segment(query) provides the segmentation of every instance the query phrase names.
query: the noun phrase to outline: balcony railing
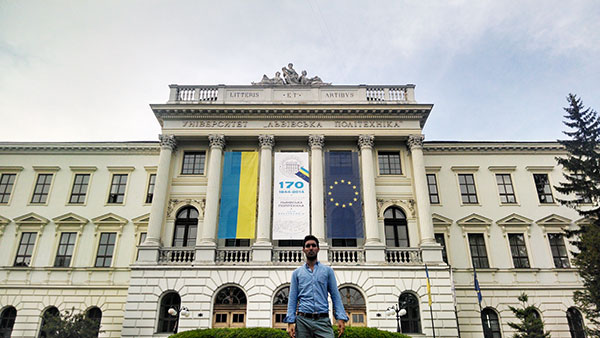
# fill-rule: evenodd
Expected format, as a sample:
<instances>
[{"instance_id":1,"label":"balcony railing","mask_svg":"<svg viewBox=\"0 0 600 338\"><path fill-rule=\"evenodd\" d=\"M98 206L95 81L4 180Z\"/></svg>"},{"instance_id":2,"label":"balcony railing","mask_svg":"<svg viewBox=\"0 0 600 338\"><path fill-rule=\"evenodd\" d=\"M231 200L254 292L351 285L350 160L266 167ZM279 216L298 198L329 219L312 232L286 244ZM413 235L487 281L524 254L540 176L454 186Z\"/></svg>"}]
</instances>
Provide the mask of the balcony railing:
<instances>
[{"instance_id":1,"label":"balcony railing","mask_svg":"<svg viewBox=\"0 0 600 338\"><path fill-rule=\"evenodd\" d=\"M304 261L304 255L302 250L292 249L273 249L272 254L272 262L276 264L295 264L300 263Z\"/></svg>"},{"instance_id":2,"label":"balcony railing","mask_svg":"<svg viewBox=\"0 0 600 338\"><path fill-rule=\"evenodd\" d=\"M231 265L249 263L252 259L252 250L249 248L237 248L235 249L218 249L216 252L215 263L220 264L224 264Z\"/></svg>"},{"instance_id":3,"label":"balcony railing","mask_svg":"<svg viewBox=\"0 0 600 338\"><path fill-rule=\"evenodd\" d=\"M386 249L386 259L387 263L395 265L417 265L422 264L422 259L421 250L418 248L400 248L396 249Z\"/></svg>"},{"instance_id":4,"label":"balcony railing","mask_svg":"<svg viewBox=\"0 0 600 338\"><path fill-rule=\"evenodd\" d=\"M364 250L360 249L330 249L328 253L328 258L331 263L336 264L347 264L351 265L363 263L365 262Z\"/></svg>"},{"instance_id":5,"label":"balcony railing","mask_svg":"<svg viewBox=\"0 0 600 338\"><path fill-rule=\"evenodd\" d=\"M159 264L180 265L186 265L190 264L194 262L195 256L195 248L161 248L159 251Z\"/></svg>"},{"instance_id":6,"label":"balcony railing","mask_svg":"<svg viewBox=\"0 0 600 338\"><path fill-rule=\"evenodd\" d=\"M414 93L415 85L337 85L317 87L303 86L276 86L264 87L260 86L190 85L182 85L172 84L170 90L169 103L190 103L209 104L238 103L242 102L265 103L275 102L279 103L286 102L339 103L416 103Z\"/></svg>"}]
</instances>

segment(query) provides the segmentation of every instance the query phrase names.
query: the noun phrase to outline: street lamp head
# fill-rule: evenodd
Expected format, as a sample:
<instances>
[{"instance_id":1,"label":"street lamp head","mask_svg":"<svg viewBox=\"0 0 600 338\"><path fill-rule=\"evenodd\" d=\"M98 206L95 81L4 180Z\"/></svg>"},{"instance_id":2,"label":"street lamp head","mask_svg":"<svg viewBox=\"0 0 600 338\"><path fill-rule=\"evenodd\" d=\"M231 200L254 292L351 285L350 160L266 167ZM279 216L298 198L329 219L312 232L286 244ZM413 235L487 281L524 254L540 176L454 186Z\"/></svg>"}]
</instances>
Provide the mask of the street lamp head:
<instances>
[{"instance_id":1,"label":"street lamp head","mask_svg":"<svg viewBox=\"0 0 600 338\"><path fill-rule=\"evenodd\" d=\"M407 313L406 309L402 308L404 309L400 309L399 314L401 316L403 316L407 314Z\"/></svg>"},{"instance_id":2,"label":"street lamp head","mask_svg":"<svg viewBox=\"0 0 600 338\"><path fill-rule=\"evenodd\" d=\"M172 316L176 316L177 314L177 310L174 308L169 308L168 310L168 314L170 314Z\"/></svg>"},{"instance_id":3,"label":"street lamp head","mask_svg":"<svg viewBox=\"0 0 600 338\"><path fill-rule=\"evenodd\" d=\"M395 315L395 310L392 308L388 308L385 313L386 315L386 316L390 317Z\"/></svg>"},{"instance_id":4,"label":"street lamp head","mask_svg":"<svg viewBox=\"0 0 600 338\"><path fill-rule=\"evenodd\" d=\"M186 307L182 307L181 311L180 312L181 316L186 317L186 318L190 316L190 313L188 308Z\"/></svg>"}]
</instances>

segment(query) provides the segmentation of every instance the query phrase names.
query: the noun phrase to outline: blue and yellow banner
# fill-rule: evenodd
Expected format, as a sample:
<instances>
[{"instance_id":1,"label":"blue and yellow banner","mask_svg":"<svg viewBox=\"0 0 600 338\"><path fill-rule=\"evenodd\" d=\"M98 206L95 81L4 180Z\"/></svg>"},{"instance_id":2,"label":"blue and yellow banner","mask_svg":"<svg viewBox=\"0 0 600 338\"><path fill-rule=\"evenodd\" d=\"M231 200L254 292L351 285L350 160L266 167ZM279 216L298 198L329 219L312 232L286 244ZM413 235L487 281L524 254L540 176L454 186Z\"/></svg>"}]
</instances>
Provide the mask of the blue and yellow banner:
<instances>
[{"instance_id":1,"label":"blue and yellow banner","mask_svg":"<svg viewBox=\"0 0 600 338\"><path fill-rule=\"evenodd\" d=\"M431 308L432 303L431 288L430 280L429 275L428 268L426 264L425 263L426 281L426 288L428 296L428 304Z\"/></svg>"},{"instance_id":2,"label":"blue and yellow banner","mask_svg":"<svg viewBox=\"0 0 600 338\"><path fill-rule=\"evenodd\" d=\"M354 152L331 151L325 153L325 187L324 191L326 202L327 234L327 238L346 239L364 238L361 189L358 160L358 154Z\"/></svg>"},{"instance_id":3,"label":"blue and yellow banner","mask_svg":"<svg viewBox=\"0 0 600 338\"><path fill-rule=\"evenodd\" d=\"M259 165L257 152L226 152L224 158L223 175L221 193L221 200L218 231L218 238L227 239L250 239L255 238L258 176L258 167Z\"/></svg>"}]
</instances>

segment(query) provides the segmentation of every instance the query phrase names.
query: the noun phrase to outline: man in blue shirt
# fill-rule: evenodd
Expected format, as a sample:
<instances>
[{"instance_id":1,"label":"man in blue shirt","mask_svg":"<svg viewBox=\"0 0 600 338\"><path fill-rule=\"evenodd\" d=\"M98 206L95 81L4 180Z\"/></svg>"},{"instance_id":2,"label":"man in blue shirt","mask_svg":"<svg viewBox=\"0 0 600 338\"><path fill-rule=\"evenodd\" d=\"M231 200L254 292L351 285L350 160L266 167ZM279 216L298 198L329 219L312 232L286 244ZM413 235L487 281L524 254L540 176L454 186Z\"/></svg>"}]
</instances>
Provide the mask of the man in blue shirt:
<instances>
[{"instance_id":1,"label":"man in blue shirt","mask_svg":"<svg viewBox=\"0 0 600 338\"><path fill-rule=\"evenodd\" d=\"M342 303L334 273L331 267L320 264L317 259L319 248L319 241L315 236L309 235L303 239L303 251L306 257L306 263L294 271L292 275L287 311L287 315L284 321L288 323L287 333L293 338L334 338L333 332L329 318L328 292L331 296L340 336L344 331L345 323L348 319Z\"/></svg>"}]
</instances>

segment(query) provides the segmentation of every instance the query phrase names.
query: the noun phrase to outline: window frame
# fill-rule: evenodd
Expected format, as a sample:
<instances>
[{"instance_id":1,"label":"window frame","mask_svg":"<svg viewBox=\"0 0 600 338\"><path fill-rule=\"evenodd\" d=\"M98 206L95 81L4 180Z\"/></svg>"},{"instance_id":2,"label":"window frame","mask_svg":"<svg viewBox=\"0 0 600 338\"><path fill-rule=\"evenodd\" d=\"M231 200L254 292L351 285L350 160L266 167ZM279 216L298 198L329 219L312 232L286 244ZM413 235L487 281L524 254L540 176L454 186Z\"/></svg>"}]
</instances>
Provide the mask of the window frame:
<instances>
[{"instance_id":1,"label":"window frame","mask_svg":"<svg viewBox=\"0 0 600 338\"><path fill-rule=\"evenodd\" d=\"M439 182L437 173L431 172L426 172L426 181L428 192L428 194L430 205L434 205L438 206L441 205L440 191L438 182ZM434 195L437 196L437 203L432 202L431 184L430 184L429 180L429 176L433 176L435 180L434 185L436 189L437 193Z\"/></svg>"},{"instance_id":2,"label":"window frame","mask_svg":"<svg viewBox=\"0 0 600 338\"><path fill-rule=\"evenodd\" d=\"M56 226L54 234L54 238L53 251L51 252L57 253L60 245L60 239L63 233L71 232L76 234L72 257L69 266L65 267L58 267L54 266L56 255L54 256L54 260L48 264L53 268L61 269L75 267L74 263L77 256L80 240L83 230L83 228L90 220L71 212L56 217L52 220Z\"/></svg>"},{"instance_id":3,"label":"window frame","mask_svg":"<svg viewBox=\"0 0 600 338\"><path fill-rule=\"evenodd\" d=\"M8 194L8 199L6 203L0 203L0 206L8 206L10 205L14 195L15 195L15 191L19 178L21 171L25 168L21 166L0 166L0 180L3 174L11 175L14 174L15 176L14 180L11 187L10 191Z\"/></svg>"},{"instance_id":4,"label":"window frame","mask_svg":"<svg viewBox=\"0 0 600 338\"><path fill-rule=\"evenodd\" d=\"M449 262L449 258L447 246L448 241L447 240L447 234L445 231L441 232L435 232L434 230L434 238L439 245L442 246L442 261L446 263L446 264L450 264ZM443 242L444 242L443 245L438 241L438 237L442 238Z\"/></svg>"},{"instance_id":5,"label":"window frame","mask_svg":"<svg viewBox=\"0 0 600 338\"><path fill-rule=\"evenodd\" d=\"M404 294L409 295L406 297L412 297L415 302L418 315L418 318L414 318L410 319L410 312L407 308L407 314L400 318L400 324L402 328L402 332L405 333L419 334L423 334L423 327L422 322L423 318L421 315L420 299L419 296L409 291L403 291L398 297L398 302L399 306L406 309L406 307L402 307L400 299ZM417 332L408 331L402 324L410 320L414 321L417 325ZM403 322L404 317L407 319Z\"/></svg>"},{"instance_id":6,"label":"window frame","mask_svg":"<svg viewBox=\"0 0 600 338\"><path fill-rule=\"evenodd\" d=\"M206 176L206 168L208 160L208 154L207 150L203 149L202 150L198 149L189 149L183 151L181 157L180 165L180 169L178 173L179 176ZM199 167L200 171L200 173L184 173L184 168L185 158L186 154L204 154L204 161L203 166Z\"/></svg>"},{"instance_id":7,"label":"window frame","mask_svg":"<svg viewBox=\"0 0 600 338\"><path fill-rule=\"evenodd\" d=\"M489 306L483 309L481 313L481 317L482 331L484 338L494 338L494 333L499 333L500 337L500 338L503 337L502 330L502 326L499 314L495 309ZM485 329L484 322L484 312L486 312L486 310L487 310L495 315L496 317L497 322L498 326L498 332L492 331L487 334ZM490 329L492 329L491 326ZM487 335L490 334L492 335Z\"/></svg>"},{"instance_id":8,"label":"window frame","mask_svg":"<svg viewBox=\"0 0 600 338\"><path fill-rule=\"evenodd\" d=\"M73 264L73 260L75 252L75 249L77 245L79 234L73 231L63 231L59 233L61 234L57 234L58 245L54 251L56 253L54 257L54 261L51 267L58 268L69 268ZM69 245L72 245L72 249L68 264L65 266L56 266L59 258L59 251L61 247L62 241L62 237L66 234L72 234L74 238L72 244L67 243L67 250ZM67 257L67 255L60 255L62 257Z\"/></svg>"},{"instance_id":9,"label":"window frame","mask_svg":"<svg viewBox=\"0 0 600 338\"><path fill-rule=\"evenodd\" d=\"M51 221L35 213L31 212L30 213L17 217L13 221L16 225L15 238L19 240L17 241L13 247L12 253L11 257L13 258L12 264L14 265L18 251L20 240L22 233L29 232L37 232L36 242L31 256L31 263L29 267L19 267L22 268L31 268L34 264L35 259L37 259L37 252L39 247L38 243L38 239L42 236L46 225Z\"/></svg>"},{"instance_id":10,"label":"window frame","mask_svg":"<svg viewBox=\"0 0 600 338\"><path fill-rule=\"evenodd\" d=\"M376 161L377 171L377 176L382 177L396 177L405 176L405 172L403 164L404 163L403 158L403 154L401 150L402 149L379 149L376 151L376 155L377 163ZM382 169L380 163L380 159L379 157L381 153L396 154L398 155L400 173L392 173L386 174L382 173Z\"/></svg>"},{"instance_id":11,"label":"window frame","mask_svg":"<svg viewBox=\"0 0 600 338\"><path fill-rule=\"evenodd\" d=\"M538 198L537 200L539 205L556 205L556 199L552 184L551 182L549 173L541 172L532 172L532 178L535 191ZM540 193L539 193L537 184L535 179L536 175L545 175L547 179L547 183L550 190L550 197L552 198L552 202L542 202L541 199ZM544 194L544 196L547 196L548 194Z\"/></svg>"},{"instance_id":12,"label":"window frame","mask_svg":"<svg viewBox=\"0 0 600 338\"><path fill-rule=\"evenodd\" d=\"M147 173L145 189L145 194L143 200L143 204L146 205L151 205L153 200L154 192L154 191L156 187L156 181L157 173L155 169L153 170L146 168ZM150 188L152 185L152 199L148 203L148 199L150 192ZM153 184L151 184L152 177L154 177L154 181Z\"/></svg>"},{"instance_id":13,"label":"window frame","mask_svg":"<svg viewBox=\"0 0 600 338\"><path fill-rule=\"evenodd\" d=\"M144 233L147 237L150 213L148 213L137 217L130 221L134 224L135 230L135 241L136 245L132 261L131 259L131 264L138 260L139 256L139 246L143 243L142 238Z\"/></svg>"},{"instance_id":14,"label":"window frame","mask_svg":"<svg viewBox=\"0 0 600 338\"><path fill-rule=\"evenodd\" d=\"M508 243L509 252L510 254L514 269L531 269L532 267L531 260L529 255L529 251L530 252L526 234L522 232L508 232L506 236ZM523 246L525 250L525 256L519 256L515 257L513 254L513 247L511 241L511 236L519 236L519 234L522 238L523 242ZM521 266L517 267L515 263L515 259L526 259L528 266L524 267Z\"/></svg>"},{"instance_id":15,"label":"window frame","mask_svg":"<svg viewBox=\"0 0 600 338\"><path fill-rule=\"evenodd\" d=\"M497 190L499 202L500 205L508 205L512 206L519 205L519 204L516 193L513 177L511 173L503 172L495 172L494 175ZM506 193L502 193L500 190L500 184L498 181L498 176L500 175L504 176L508 176L508 177L510 181L510 186L512 190L512 194ZM511 196L514 198L514 202L503 202L502 199L503 196ZM506 184L503 178L503 182L502 184L506 190Z\"/></svg>"},{"instance_id":16,"label":"window frame","mask_svg":"<svg viewBox=\"0 0 600 338\"><path fill-rule=\"evenodd\" d=\"M94 233L95 241L93 255L90 255L88 266L92 269L107 269L121 267L115 264L120 254L119 252L120 248L120 239L122 236L122 232L124 225L128 223L128 220L113 213L108 213L91 220L94 225ZM98 249L100 242L100 233L116 232L117 235L114 246L113 255L110 267L97 267L95 266Z\"/></svg>"},{"instance_id":17,"label":"window frame","mask_svg":"<svg viewBox=\"0 0 600 338\"><path fill-rule=\"evenodd\" d=\"M35 254L39 236L39 232L33 231L24 231L19 234L18 239L16 247L16 251L13 262L12 267L19 268L30 268L33 266L34 254ZM24 234L30 234L29 239L31 238L31 234L35 234L35 238L31 246L31 252L29 255L18 255L23 241ZM25 265L17 265L17 261L20 256L25 257L29 257L29 264ZM31 244L27 243L27 248Z\"/></svg>"},{"instance_id":18,"label":"window frame","mask_svg":"<svg viewBox=\"0 0 600 338\"><path fill-rule=\"evenodd\" d=\"M482 269L490 269L491 267L490 256L488 248L489 247L488 242L486 238L487 237L485 233L477 232L469 232L466 237L471 266L471 268ZM487 267L483 267L481 266L475 267L474 260L475 257L473 255L470 238L471 235L480 235L483 240L484 249L485 253L485 258L488 266ZM481 256L478 256L478 259L481 259Z\"/></svg>"},{"instance_id":19,"label":"window frame","mask_svg":"<svg viewBox=\"0 0 600 338\"><path fill-rule=\"evenodd\" d=\"M384 230L385 244L387 248L410 248L410 237L408 225L408 221L406 213L403 209L398 206L393 205L388 207L383 211L384 219ZM386 230L390 225L393 231L393 235L394 246L388 246L388 238ZM404 218L386 218L385 215L388 210L393 211L394 215L398 212L402 215L404 215ZM406 235L406 246L401 246L400 243L401 239L399 235L402 228L404 228ZM386 220L396 220L395 222L391 221L392 224L386 224Z\"/></svg>"},{"instance_id":20,"label":"window frame","mask_svg":"<svg viewBox=\"0 0 600 338\"><path fill-rule=\"evenodd\" d=\"M104 206L125 206L127 203L128 192L130 185L132 177L131 173L136 169L132 166L108 166L107 168L110 173L108 185L107 190L105 197L105 202ZM115 175L127 175L127 180L125 185L125 189L123 197L123 203L111 203L110 198L112 187L113 179Z\"/></svg>"},{"instance_id":21,"label":"window frame","mask_svg":"<svg viewBox=\"0 0 600 338\"><path fill-rule=\"evenodd\" d=\"M559 270L567 269L571 269L572 267L571 258L569 254L569 251L565 242L565 237L563 233L561 232L548 232L546 237L548 238L548 242L552 259L553 267L555 269L561 269ZM556 266L556 258L553 253L552 250L553 245L552 244L550 238L552 236L557 236L555 235L560 236L560 243L564 249L566 255L562 256L558 256L559 259L566 258L567 266Z\"/></svg>"},{"instance_id":22,"label":"window frame","mask_svg":"<svg viewBox=\"0 0 600 338\"><path fill-rule=\"evenodd\" d=\"M479 189L478 187L476 174L479 169L479 166L452 166L451 169L455 174L456 186L457 187L458 199L461 206L477 206L481 205L481 201L478 193ZM463 175L472 175L473 181L473 186L475 191L474 193L476 201L475 203L467 203L463 202L463 195L461 191L460 176Z\"/></svg>"},{"instance_id":23,"label":"window frame","mask_svg":"<svg viewBox=\"0 0 600 338\"><path fill-rule=\"evenodd\" d=\"M7 305L0 309L0 336L4 336L8 334L6 337L10 337L12 334L18 313L18 311L15 306L11 305ZM9 311L14 311L14 316L10 313L6 313ZM2 324L6 325L8 327L2 327Z\"/></svg>"},{"instance_id":24,"label":"window frame","mask_svg":"<svg viewBox=\"0 0 600 338\"><path fill-rule=\"evenodd\" d=\"M48 205L51 197L55 179L60 168L56 166L35 166L33 167L35 174L31 190L28 201L28 206L44 206ZM48 189L46 196L45 202L33 202L33 199L37 185L38 181L40 175L51 175L50 183Z\"/></svg>"},{"instance_id":25,"label":"window frame","mask_svg":"<svg viewBox=\"0 0 600 338\"><path fill-rule=\"evenodd\" d=\"M67 194L66 201L65 205L70 206L86 206L87 204L90 191L93 179L94 174L98 167L92 166L70 166L71 171L72 173L70 183L70 188ZM85 193L85 197L83 203L71 203L71 197L73 190L75 182L76 176L84 174L90 175L89 176L87 187Z\"/></svg>"},{"instance_id":26,"label":"window frame","mask_svg":"<svg viewBox=\"0 0 600 338\"><path fill-rule=\"evenodd\" d=\"M91 266L94 268L112 268L114 264L118 238L118 233L111 231L101 231L98 237L94 258L94 264ZM110 263L107 267L105 264L107 255L101 256L104 258L102 267L97 265L99 254L100 249L101 245L110 246L110 235L114 233L114 243L112 244L113 248L112 249L112 253L110 257ZM108 243L104 244L101 243L104 234L109 234Z\"/></svg>"}]
</instances>

